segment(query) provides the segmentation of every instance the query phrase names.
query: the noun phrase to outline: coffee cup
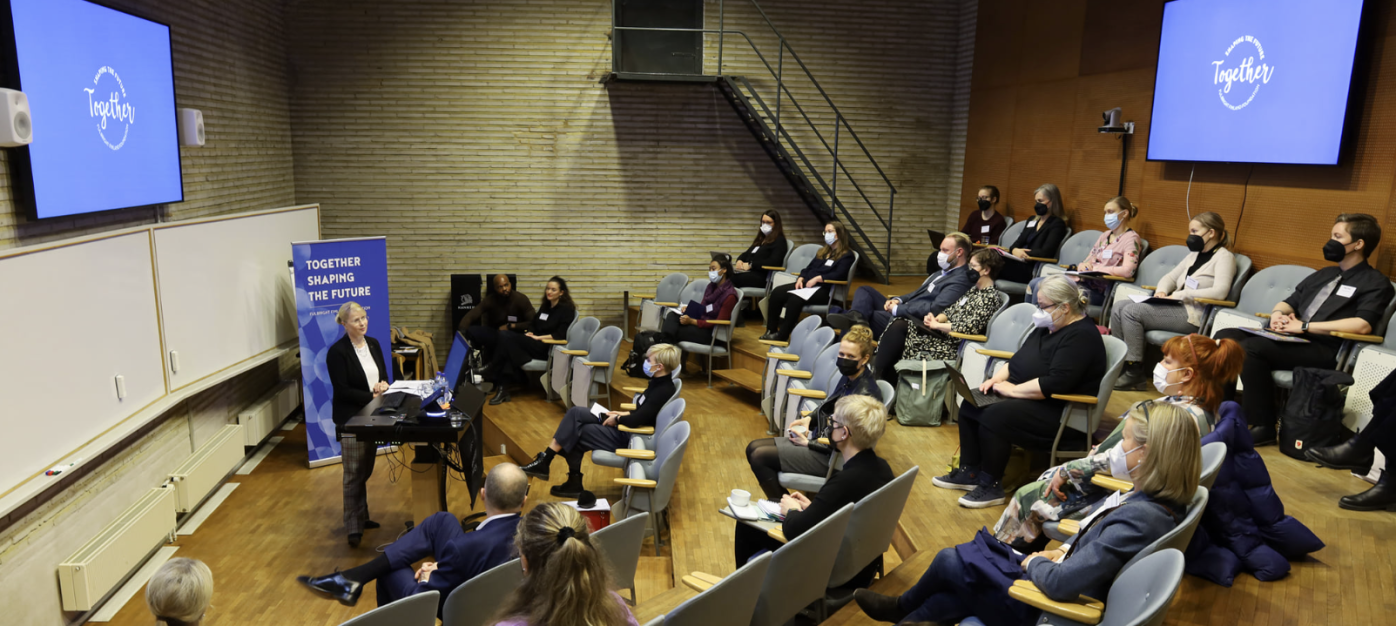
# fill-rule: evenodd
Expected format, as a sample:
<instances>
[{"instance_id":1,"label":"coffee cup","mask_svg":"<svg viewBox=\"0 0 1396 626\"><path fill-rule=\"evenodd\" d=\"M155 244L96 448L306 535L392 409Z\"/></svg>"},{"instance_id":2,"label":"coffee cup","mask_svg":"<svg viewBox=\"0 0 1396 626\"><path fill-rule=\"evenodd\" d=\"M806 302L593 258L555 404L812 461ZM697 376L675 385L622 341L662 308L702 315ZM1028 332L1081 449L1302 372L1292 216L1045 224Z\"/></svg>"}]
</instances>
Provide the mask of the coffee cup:
<instances>
[{"instance_id":1,"label":"coffee cup","mask_svg":"<svg viewBox=\"0 0 1396 626\"><path fill-rule=\"evenodd\" d=\"M749 506L751 494L745 490L735 489L731 491L730 499L731 499L733 505L741 507Z\"/></svg>"}]
</instances>

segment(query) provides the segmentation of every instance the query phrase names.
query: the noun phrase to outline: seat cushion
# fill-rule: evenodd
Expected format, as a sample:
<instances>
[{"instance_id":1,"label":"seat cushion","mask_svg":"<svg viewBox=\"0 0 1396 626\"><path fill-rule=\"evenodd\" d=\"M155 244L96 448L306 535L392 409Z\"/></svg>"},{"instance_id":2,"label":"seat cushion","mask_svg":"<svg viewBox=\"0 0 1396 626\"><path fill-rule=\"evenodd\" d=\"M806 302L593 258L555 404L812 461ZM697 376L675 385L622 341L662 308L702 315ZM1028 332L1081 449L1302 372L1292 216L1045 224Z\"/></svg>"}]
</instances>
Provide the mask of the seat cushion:
<instances>
[{"instance_id":1,"label":"seat cushion","mask_svg":"<svg viewBox=\"0 0 1396 626\"><path fill-rule=\"evenodd\" d=\"M804 474L780 472L778 475L778 479L781 486L790 489L794 489L806 492L816 492L820 490L826 482L824 478Z\"/></svg>"},{"instance_id":2,"label":"seat cushion","mask_svg":"<svg viewBox=\"0 0 1396 626\"><path fill-rule=\"evenodd\" d=\"M1272 377L1275 384L1279 387L1287 389L1291 389L1293 384L1293 370L1288 371L1272 371Z\"/></svg>"},{"instance_id":3,"label":"seat cushion","mask_svg":"<svg viewBox=\"0 0 1396 626\"><path fill-rule=\"evenodd\" d=\"M718 342L711 346L707 344L702 344L682 341L677 344L680 349L686 352L705 355L710 354L717 356L722 356L728 353L727 347L720 342Z\"/></svg>"},{"instance_id":4,"label":"seat cushion","mask_svg":"<svg viewBox=\"0 0 1396 626\"><path fill-rule=\"evenodd\" d=\"M1027 291L1027 284L1019 283L1003 280L995 280L995 288L1002 292L1012 295L1025 295Z\"/></svg>"},{"instance_id":5,"label":"seat cushion","mask_svg":"<svg viewBox=\"0 0 1396 626\"><path fill-rule=\"evenodd\" d=\"M1162 346L1165 342L1174 337L1182 336L1181 334L1169 331L1157 330L1146 331L1145 338L1149 345Z\"/></svg>"},{"instance_id":6,"label":"seat cushion","mask_svg":"<svg viewBox=\"0 0 1396 626\"><path fill-rule=\"evenodd\" d=\"M547 368L547 360L531 360L523 365L521 369L525 371L545 371Z\"/></svg>"},{"instance_id":7,"label":"seat cushion","mask_svg":"<svg viewBox=\"0 0 1396 626\"><path fill-rule=\"evenodd\" d=\"M619 456L613 452L601 450L592 450L592 462L597 465L616 468L624 468L628 459Z\"/></svg>"}]
</instances>

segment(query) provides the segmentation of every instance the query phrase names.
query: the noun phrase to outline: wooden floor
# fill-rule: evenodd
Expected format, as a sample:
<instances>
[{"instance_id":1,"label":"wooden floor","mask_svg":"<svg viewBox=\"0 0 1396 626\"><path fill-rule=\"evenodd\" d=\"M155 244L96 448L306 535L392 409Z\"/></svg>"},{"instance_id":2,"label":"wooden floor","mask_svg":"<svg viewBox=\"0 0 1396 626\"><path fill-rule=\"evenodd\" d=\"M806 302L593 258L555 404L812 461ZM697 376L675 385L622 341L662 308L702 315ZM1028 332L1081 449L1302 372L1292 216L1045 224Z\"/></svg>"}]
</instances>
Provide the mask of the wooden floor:
<instances>
[{"instance_id":1,"label":"wooden floor","mask_svg":"<svg viewBox=\"0 0 1396 626\"><path fill-rule=\"evenodd\" d=\"M409 478L381 456L369 486L371 512L384 528L369 533L358 550L346 546L341 525L340 467L307 469L303 426L284 433L287 437L250 475L232 477L240 485L194 535L179 537L177 555L205 560L215 573L216 593L206 624L300 624L332 626L373 608L372 588L353 609L311 596L294 581L296 575L325 573L355 565L374 557L374 546L392 541L409 517ZM1368 485L1344 472L1325 470L1284 457L1272 446L1261 451L1287 511L1316 532L1328 546L1308 560L1295 563L1289 578L1264 584L1245 574L1229 589L1187 577L1166 623L1229 626L1240 624L1384 624L1396 619L1396 579L1393 575L1396 514L1347 512L1336 507L1337 496L1364 490ZM672 532L657 558L648 539L642 560L638 615L649 618L687 597L687 590L671 588L676 577L697 570L725 576L733 571L732 521L716 513L730 488L758 489L742 455L746 442L764 436L765 424L756 407L756 394L720 384L708 390L705 379L691 374L683 388L693 433L671 507ZM915 581L936 550L968 540L979 527L992 524L1002 509L965 510L954 502L961 493L934 488L929 478L942 472L957 445L957 427L910 428L891 423L878 451L898 473L918 464L922 468L901 521L920 552L878 584L886 593L898 593ZM504 405L486 408L486 417L510 443L509 456L523 459L542 449L564 411L535 388ZM615 498L621 493L610 482L620 471L592 466L587 461L586 485L600 497ZM151 621L138 594L113 620L114 625L146 625ZM467 513L469 501L462 483L453 483L449 495L452 513ZM1111 399L1108 415L1118 415L1128 404L1150 394L1121 392ZM852 606L832 617L830 624L871 624ZM533 485L529 505L552 500L543 484ZM552 484L563 481L564 463L555 463ZM640 383L621 379L616 385Z\"/></svg>"}]
</instances>

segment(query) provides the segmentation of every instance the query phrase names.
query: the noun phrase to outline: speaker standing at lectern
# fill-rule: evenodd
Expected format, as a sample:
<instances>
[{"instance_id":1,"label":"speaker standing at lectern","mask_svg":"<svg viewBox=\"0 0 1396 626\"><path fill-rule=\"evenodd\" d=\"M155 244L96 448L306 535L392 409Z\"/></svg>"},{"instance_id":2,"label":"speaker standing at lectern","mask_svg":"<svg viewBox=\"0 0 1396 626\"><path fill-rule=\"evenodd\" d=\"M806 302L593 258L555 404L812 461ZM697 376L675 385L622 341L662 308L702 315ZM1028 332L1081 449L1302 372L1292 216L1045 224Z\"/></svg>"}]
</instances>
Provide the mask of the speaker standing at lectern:
<instances>
[{"instance_id":1,"label":"speaker standing at lectern","mask_svg":"<svg viewBox=\"0 0 1396 626\"><path fill-rule=\"evenodd\" d=\"M338 429L374 399L388 389L383 353L378 342L367 335L368 319L366 311L355 302L347 302L341 306L335 320L345 328L346 333L327 350L326 366L333 388L333 419ZM359 545L364 529L378 528L379 524L369 519L366 484L373 471L376 454L376 443L359 441L354 436L339 432L342 451L344 518L349 543L353 548Z\"/></svg>"}]
</instances>

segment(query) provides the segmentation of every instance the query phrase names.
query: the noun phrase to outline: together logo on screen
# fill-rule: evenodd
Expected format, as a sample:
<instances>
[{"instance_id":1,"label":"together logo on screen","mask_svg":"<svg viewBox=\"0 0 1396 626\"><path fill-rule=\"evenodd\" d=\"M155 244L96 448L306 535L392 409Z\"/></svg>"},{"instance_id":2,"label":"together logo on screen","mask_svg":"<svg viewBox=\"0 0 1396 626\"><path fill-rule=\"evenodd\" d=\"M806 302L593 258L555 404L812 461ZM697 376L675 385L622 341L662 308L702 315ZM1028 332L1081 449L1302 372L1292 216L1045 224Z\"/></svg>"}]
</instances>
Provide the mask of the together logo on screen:
<instances>
[{"instance_id":1,"label":"together logo on screen","mask_svg":"<svg viewBox=\"0 0 1396 626\"><path fill-rule=\"evenodd\" d=\"M93 82L93 87L83 89L88 98L89 117L97 119L97 128L99 136L107 147L114 151L119 150L126 142L131 127L135 122L135 108L128 99L128 95L124 84L114 68L105 65L98 70ZM120 140L113 143L118 124L121 128Z\"/></svg>"},{"instance_id":2,"label":"together logo on screen","mask_svg":"<svg viewBox=\"0 0 1396 626\"><path fill-rule=\"evenodd\" d=\"M1251 35L1247 35L1234 40L1225 52L1226 59L1211 62L1214 68L1214 85L1224 85L1217 90L1222 104L1232 110L1239 110L1249 105L1260 91L1261 85L1269 83L1274 74L1275 68L1264 62L1265 56L1264 49L1260 42ZM1245 89L1244 85L1254 85L1245 101L1241 101L1239 96L1244 94ZM1242 87L1229 99L1234 83L1243 83ZM1232 104L1238 100L1241 104ZM1256 64L1257 55L1260 62ZM1252 50L1256 56L1251 56ZM1233 58L1233 52L1237 53Z\"/></svg>"}]
</instances>

